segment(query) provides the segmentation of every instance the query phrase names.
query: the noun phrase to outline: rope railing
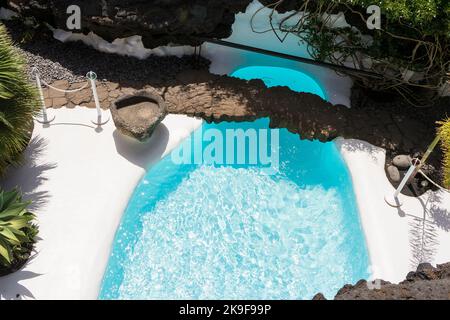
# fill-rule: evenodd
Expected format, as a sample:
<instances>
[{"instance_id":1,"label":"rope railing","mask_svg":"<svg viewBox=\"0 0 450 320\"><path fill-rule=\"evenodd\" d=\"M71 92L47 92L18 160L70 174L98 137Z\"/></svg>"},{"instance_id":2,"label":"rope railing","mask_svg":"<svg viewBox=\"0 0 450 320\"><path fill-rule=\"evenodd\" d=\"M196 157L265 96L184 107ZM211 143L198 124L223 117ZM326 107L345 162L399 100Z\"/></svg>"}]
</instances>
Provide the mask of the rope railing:
<instances>
[{"instance_id":1,"label":"rope railing","mask_svg":"<svg viewBox=\"0 0 450 320\"><path fill-rule=\"evenodd\" d=\"M447 192L445 193L450 193L450 190L443 187L437 183L435 182L429 177L421 170L419 168L419 171L418 171L423 177L437 188L442 191Z\"/></svg>"},{"instance_id":2,"label":"rope railing","mask_svg":"<svg viewBox=\"0 0 450 320\"><path fill-rule=\"evenodd\" d=\"M385 198L386 203L393 207L400 207L404 204L399 197L401 192L409 181L413 179L416 173L420 173L424 178L440 190L445 192L450 193L450 190L443 187L434 181L423 172L421 168L425 162L424 161L428 158L424 156L422 159L414 158L412 159L410 167L406 173L404 177L395 191L393 195L386 195Z\"/></svg>"},{"instance_id":3,"label":"rope railing","mask_svg":"<svg viewBox=\"0 0 450 320\"><path fill-rule=\"evenodd\" d=\"M409 168L404 177L395 191L393 195L386 195L385 198L386 203L393 207L399 207L403 205L402 201L399 199L399 195L406 185L417 171L416 170L420 167L421 161L420 159L413 159Z\"/></svg>"},{"instance_id":4,"label":"rope railing","mask_svg":"<svg viewBox=\"0 0 450 320\"><path fill-rule=\"evenodd\" d=\"M55 119L54 115L49 115L45 102L44 93L43 95L42 85L47 87L58 92L69 93L75 93L85 89L90 85L91 87L94 100L96 107L97 115L96 119L91 122L99 126L103 125L109 121L109 117L103 116L99 100L96 86L96 82L97 76L95 72L91 71L86 74L87 81L84 85L79 88L69 90L57 88L49 84L42 79L41 79L39 71L35 66L32 70L32 74L35 78L41 104L41 114L38 116L37 121L44 124L49 124Z\"/></svg>"},{"instance_id":5,"label":"rope railing","mask_svg":"<svg viewBox=\"0 0 450 320\"><path fill-rule=\"evenodd\" d=\"M60 92L69 93L73 93L78 92L88 87L89 86L89 82L87 82L81 87L76 89L66 90L57 88L49 84L43 80L41 78L41 83L50 88L56 91Z\"/></svg>"}]
</instances>

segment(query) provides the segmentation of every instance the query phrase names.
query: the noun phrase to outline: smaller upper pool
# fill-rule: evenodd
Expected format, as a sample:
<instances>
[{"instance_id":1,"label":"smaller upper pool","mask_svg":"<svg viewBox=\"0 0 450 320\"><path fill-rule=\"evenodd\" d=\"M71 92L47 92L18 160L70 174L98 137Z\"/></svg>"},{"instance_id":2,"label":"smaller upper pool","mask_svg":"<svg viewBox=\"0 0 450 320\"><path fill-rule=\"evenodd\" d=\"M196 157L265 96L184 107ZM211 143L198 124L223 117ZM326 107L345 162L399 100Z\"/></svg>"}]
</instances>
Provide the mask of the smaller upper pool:
<instances>
[{"instance_id":1,"label":"smaller upper pool","mask_svg":"<svg viewBox=\"0 0 450 320\"><path fill-rule=\"evenodd\" d=\"M326 94L317 81L310 76L302 72L288 68L267 66L248 66L237 70L231 74L234 77L247 80L258 79L262 79L268 87L279 86L285 86L296 92L305 92L315 94L326 100L327 100Z\"/></svg>"}]
</instances>

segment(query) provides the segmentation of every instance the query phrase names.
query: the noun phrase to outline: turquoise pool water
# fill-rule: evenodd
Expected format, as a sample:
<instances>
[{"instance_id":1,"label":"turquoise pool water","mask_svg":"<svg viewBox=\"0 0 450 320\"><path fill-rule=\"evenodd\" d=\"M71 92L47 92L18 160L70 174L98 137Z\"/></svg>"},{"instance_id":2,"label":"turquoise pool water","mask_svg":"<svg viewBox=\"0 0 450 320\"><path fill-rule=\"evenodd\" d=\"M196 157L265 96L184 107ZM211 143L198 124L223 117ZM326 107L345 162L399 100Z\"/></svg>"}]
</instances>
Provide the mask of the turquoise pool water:
<instances>
[{"instance_id":1,"label":"turquoise pool water","mask_svg":"<svg viewBox=\"0 0 450 320\"><path fill-rule=\"evenodd\" d=\"M331 299L343 285L368 277L369 260L348 170L334 144L305 141L283 129L278 131L268 130L269 119L261 119L253 122L206 124L173 153L187 155L188 159L194 160L196 150L203 152L210 146L203 137L212 130L225 136L227 131L239 129L266 132L270 135L267 151L277 153L277 167L268 175L267 163L208 163L176 164L173 157L168 156L149 170L137 187L127 207L116 235L99 297L101 299L309 299L319 291ZM223 159L234 149L223 151Z\"/></svg>"},{"instance_id":2,"label":"turquoise pool water","mask_svg":"<svg viewBox=\"0 0 450 320\"><path fill-rule=\"evenodd\" d=\"M239 69L233 72L232 76L247 80L256 79L262 79L268 87L279 86L285 86L290 88L291 90L299 92L306 92L315 94L327 100L325 92L317 81L316 81L310 76L302 72L288 68L268 66L247 66Z\"/></svg>"}]
</instances>

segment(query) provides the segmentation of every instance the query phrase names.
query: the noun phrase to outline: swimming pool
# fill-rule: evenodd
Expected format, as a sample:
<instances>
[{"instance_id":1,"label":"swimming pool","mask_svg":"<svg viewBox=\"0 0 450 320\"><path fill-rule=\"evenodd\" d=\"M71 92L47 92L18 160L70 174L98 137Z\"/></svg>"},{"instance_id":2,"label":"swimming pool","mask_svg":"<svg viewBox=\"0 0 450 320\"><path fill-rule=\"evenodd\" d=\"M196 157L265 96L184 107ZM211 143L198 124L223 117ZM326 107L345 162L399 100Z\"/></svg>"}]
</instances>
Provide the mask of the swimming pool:
<instances>
[{"instance_id":1,"label":"swimming pool","mask_svg":"<svg viewBox=\"0 0 450 320\"><path fill-rule=\"evenodd\" d=\"M260 119L254 122L205 124L178 148L149 170L137 187L127 207L116 235L99 297L101 299L309 299L320 291L329 299L344 285L368 277L369 260L348 170L334 144L305 141L284 129L278 130L268 129L269 119ZM215 132L215 139L237 130L263 132L268 134L267 152L277 153L271 162L254 161L232 162L195 161L197 151L203 154L211 149L211 132ZM226 160L228 153L239 150L237 145L230 149L224 148L221 158ZM174 162L174 154L183 154L186 163ZM251 148L251 139L245 146ZM213 158L217 161L217 149Z\"/></svg>"}]
</instances>

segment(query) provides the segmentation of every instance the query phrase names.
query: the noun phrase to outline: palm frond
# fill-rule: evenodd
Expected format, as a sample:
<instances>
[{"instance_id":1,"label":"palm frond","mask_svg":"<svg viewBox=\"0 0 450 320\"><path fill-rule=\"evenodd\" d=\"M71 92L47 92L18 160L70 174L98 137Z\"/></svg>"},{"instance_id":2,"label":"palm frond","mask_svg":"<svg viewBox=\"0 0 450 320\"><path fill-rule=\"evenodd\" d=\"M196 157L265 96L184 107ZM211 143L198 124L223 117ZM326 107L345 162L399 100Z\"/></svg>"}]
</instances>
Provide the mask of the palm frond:
<instances>
[{"instance_id":1,"label":"palm frond","mask_svg":"<svg viewBox=\"0 0 450 320\"><path fill-rule=\"evenodd\" d=\"M446 120L441 122L439 122L440 128L439 126L438 132L441 136L441 146L444 153L443 162L443 173L444 171L443 183L446 188L450 188L450 117Z\"/></svg>"},{"instance_id":2,"label":"palm frond","mask_svg":"<svg viewBox=\"0 0 450 320\"><path fill-rule=\"evenodd\" d=\"M17 164L21 153L27 145L29 138L29 130L31 126L33 117L38 111L38 103L36 91L32 84L28 82L25 72L25 68L26 64L24 59L16 50L4 26L0 22L0 176L4 173L7 166Z\"/></svg>"}]
</instances>

